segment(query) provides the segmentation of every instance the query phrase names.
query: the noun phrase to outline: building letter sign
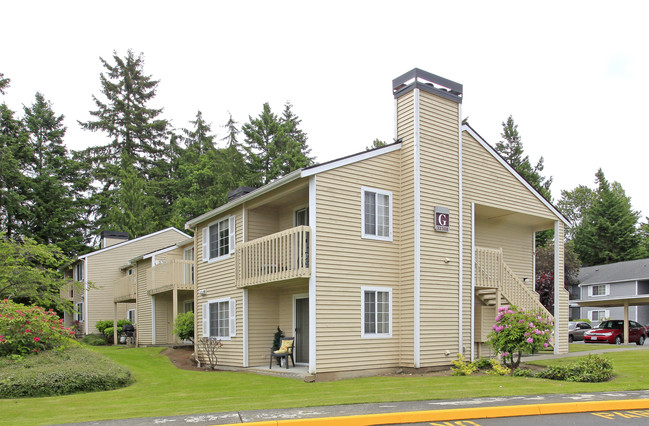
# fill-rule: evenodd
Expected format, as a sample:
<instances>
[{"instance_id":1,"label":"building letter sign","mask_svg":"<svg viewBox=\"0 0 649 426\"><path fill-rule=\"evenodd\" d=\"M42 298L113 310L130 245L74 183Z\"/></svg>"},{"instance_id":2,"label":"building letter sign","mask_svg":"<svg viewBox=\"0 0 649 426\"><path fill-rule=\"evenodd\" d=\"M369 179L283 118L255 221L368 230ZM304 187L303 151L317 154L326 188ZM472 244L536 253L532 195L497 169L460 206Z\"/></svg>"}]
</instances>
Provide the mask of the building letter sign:
<instances>
[{"instance_id":1,"label":"building letter sign","mask_svg":"<svg viewBox=\"0 0 649 426\"><path fill-rule=\"evenodd\" d=\"M435 230L442 232L449 232L450 217L450 213L448 208L436 206L435 209Z\"/></svg>"}]
</instances>

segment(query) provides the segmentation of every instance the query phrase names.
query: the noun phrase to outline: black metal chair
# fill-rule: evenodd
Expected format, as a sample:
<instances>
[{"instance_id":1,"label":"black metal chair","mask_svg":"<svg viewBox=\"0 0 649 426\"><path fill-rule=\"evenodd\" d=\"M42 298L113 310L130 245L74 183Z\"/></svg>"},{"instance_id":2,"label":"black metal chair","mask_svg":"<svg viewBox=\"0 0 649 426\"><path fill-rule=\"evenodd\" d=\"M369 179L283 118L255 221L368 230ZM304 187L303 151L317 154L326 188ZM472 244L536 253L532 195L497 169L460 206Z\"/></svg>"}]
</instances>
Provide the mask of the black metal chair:
<instances>
[{"instance_id":1,"label":"black metal chair","mask_svg":"<svg viewBox=\"0 0 649 426\"><path fill-rule=\"evenodd\" d=\"M294 344L295 340L294 336L289 338L281 338L280 344L280 348L277 350L270 349L270 362L269 369L273 369L272 368L273 359L277 359L281 363L281 359L285 359L287 370L289 367L289 357L292 362L295 368L295 364L293 354Z\"/></svg>"}]
</instances>

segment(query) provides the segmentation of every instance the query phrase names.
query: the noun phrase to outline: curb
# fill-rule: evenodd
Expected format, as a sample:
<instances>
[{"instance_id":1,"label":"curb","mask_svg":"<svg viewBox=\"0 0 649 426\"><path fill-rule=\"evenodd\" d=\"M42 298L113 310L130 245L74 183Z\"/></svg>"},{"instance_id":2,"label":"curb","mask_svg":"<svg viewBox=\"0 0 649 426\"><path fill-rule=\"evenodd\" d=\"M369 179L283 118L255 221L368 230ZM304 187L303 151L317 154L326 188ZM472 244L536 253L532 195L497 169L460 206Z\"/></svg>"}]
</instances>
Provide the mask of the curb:
<instances>
[{"instance_id":1,"label":"curb","mask_svg":"<svg viewBox=\"0 0 649 426\"><path fill-rule=\"evenodd\" d=\"M596 401L561 403L539 404L487 407L478 407L392 413L359 415L340 417L330 417L254 422L244 423L253 426L268 426L311 425L318 426L325 425L348 426L367 426L400 423L411 423L444 421L525 416L575 413L581 413L595 411L599 412L617 410L630 410L649 409L649 399L628 399L626 400ZM236 423L222 426L235 426L243 423Z\"/></svg>"}]
</instances>

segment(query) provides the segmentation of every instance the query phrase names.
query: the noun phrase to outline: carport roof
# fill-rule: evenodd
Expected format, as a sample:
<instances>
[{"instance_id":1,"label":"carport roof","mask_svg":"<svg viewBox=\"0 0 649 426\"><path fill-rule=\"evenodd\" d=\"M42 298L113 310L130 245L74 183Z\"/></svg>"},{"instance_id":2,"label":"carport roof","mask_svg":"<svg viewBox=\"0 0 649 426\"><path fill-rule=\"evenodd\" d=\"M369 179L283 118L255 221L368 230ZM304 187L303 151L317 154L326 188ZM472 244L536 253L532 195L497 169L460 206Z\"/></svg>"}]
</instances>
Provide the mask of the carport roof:
<instances>
[{"instance_id":1,"label":"carport roof","mask_svg":"<svg viewBox=\"0 0 649 426\"><path fill-rule=\"evenodd\" d=\"M581 307L620 307L626 304L630 306L649 305L649 294L642 295L613 297L609 297L604 299L588 300L572 300L571 303L575 303Z\"/></svg>"}]
</instances>

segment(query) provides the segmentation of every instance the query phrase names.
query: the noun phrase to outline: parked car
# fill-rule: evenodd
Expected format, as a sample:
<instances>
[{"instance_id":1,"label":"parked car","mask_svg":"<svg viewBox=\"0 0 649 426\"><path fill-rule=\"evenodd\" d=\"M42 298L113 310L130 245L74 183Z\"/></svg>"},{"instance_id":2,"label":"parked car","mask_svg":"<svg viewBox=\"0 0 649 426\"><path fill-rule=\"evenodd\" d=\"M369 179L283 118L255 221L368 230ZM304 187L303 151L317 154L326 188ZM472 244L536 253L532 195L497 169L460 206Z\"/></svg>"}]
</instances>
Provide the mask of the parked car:
<instances>
[{"instance_id":1,"label":"parked car","mask_svg":"<svg viewBox=\"0 0 649 426\"><path fill-rule=\"evenodd\" d=\"M620 344L623 342L624 334L624 320L608 320L600 323L598 327L585 332L584 337L585 343L601 343ZM647 331L645 327L634 321L629 321L629 342L635 342L639 345L643 345L647 337Z\"/></svg>"},{"instance_id":2,"label":"parked car","mask_svg":"<svg viewBox=\"0 0 649 426\"><path fill-rule=\"evenodd\" d=\"M571 343L574 341L583 341L585 332L592 329L591 325L587 322L569 322L569 342Z\"/></svg>"}]
</instances>

